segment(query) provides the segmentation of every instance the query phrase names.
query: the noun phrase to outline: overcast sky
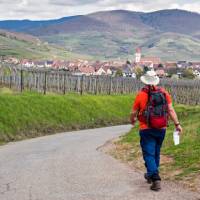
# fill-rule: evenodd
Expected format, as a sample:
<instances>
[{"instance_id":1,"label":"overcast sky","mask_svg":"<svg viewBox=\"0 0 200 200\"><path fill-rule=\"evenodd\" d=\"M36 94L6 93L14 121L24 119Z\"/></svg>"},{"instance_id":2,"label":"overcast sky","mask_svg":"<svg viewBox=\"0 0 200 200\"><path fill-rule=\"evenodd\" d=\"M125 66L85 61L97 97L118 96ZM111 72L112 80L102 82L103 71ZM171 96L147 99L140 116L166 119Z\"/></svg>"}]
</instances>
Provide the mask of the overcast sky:
<instances>
[{"instance_id":1,"label":"overcast sky","mask_svg":"<svg viewBox=\"0 0 200 200\"><path fill-rule=\"evenodd\" d=\"M163 9L168 9L177 8L186 10L193 11L200 13L200 0L0 0L0 20L11 19L30 19L34 20L45 19L53 19L62 17L67 16L71 16L75 15L86 14L98 11L109 10L122 9L136 11L142 11L146 12L158 10Z\"/></svg>"}]
</instances>

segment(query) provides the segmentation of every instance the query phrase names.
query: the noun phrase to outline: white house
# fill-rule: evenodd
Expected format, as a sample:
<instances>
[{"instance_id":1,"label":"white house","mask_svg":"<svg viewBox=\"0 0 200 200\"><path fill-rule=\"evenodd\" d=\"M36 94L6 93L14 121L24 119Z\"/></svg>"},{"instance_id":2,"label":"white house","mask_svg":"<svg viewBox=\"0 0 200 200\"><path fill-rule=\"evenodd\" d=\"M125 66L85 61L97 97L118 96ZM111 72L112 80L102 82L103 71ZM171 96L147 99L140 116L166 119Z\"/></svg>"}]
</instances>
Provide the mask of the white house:
<instances>
[{"instance_id":1,"label":"white house","mask_svg":"<svg viewBox=\"0 0 200 200\"><path fill-rule=\"evenodd\" d=\"M35 60L34 65L39 68L45 67L46 62L42 61L36 61Z\"/></svg>"},{"instance_id":2,"label":"white house","mask_svg":"<svg viewBox=\"0 0 200 200\"><path fill-rule=\"evenodd\" d=\"M30 60L22 60L22 62L21 63L23 67L28 67L26 68L34 67L34 62Z\"/></svg>"},{"instance_id":3,"label":"white house","mask_svg":"<svg viewBox=\"0 0 200 200\"><path fill-rule=\"evenodd\" d=\"M106 75L106 71L102 68L104 67L100 67L95 73L95 75ZM112 75L112 72L111 73Z\"/></svg>"},{"instance_id":4,"label":"white house","mask_svg":"<svg viewBox=\"0 0 200 200\"><path fill-rule=\"evenodd\" d=\"M45 63L45 67L48 67L49 68L53 66L54 62L55 61L46 61Z\"/></svg>"},{"instance_id":5,"label":"white house","mask_svg":"<svg viewBox=\"0 0 200 200\"><path fill-rule=\"evenodd\" d=\"M194 70L196 71L193 71L193 73L197 79L200 79L200 72L198 70Z\"/></svg>"}]
</instances>

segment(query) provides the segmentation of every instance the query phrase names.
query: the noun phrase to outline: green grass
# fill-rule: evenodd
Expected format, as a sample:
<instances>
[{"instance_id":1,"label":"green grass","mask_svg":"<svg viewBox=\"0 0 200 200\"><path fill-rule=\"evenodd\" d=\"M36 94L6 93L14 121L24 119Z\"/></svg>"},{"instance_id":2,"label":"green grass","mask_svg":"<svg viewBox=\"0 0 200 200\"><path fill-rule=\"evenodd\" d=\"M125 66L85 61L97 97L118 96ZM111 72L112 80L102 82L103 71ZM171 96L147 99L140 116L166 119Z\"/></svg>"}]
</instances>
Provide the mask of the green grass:
<instances>
[{"instance_id":1,"label":"green grass","mask_svg":"<svg viewBox=\"0 0 200 200\"><path fill-rule=\"evenodd\" d=\"M161 167L161 172L163 168L163 170L171 172L176 171L180 172L176 174L175 178L180 179L188 175L200 173L200 121L199 123L200 115L200 106L194 106L176 105L175 108L177 112L184 131L181 137L180 145L176 146L173 143L173 135L174 125L171 123L167 130L166 138L165 139L162 150L162 154L168 156L173 159L173 162L168 165L164 163ZM131 130L131 131L121 138L120 143L125 144L132 144L130 149L136 149L136 152L140 149L139 142L138 125ZM131 156L128 160L134 160L139 155L134 154L130 154Z\"/></svg>"},{"instance_id":2,"label":"green grass","mask_svg":"<svg viewBox=\"0 0 200 200\"><path fill-rule=\"evenodd\" d=\"M79 58L86 59L90 59L90 57L70 52L63 48L55 45L51 45L43 43L38 44L35 42L24 41L16 39L13 39L0 35L0 56L13 56L19 58L39 59L51 59L49 60L56 59L75 59Z\"/></svg>"},{"instance_id":3,"label":"green grass","mask_svg":"<svg viewBox=\"0 0 200 200\"><path fill-rule=\"evenodd\" d=\"M1 143L10 141L23 139L29 137L34 137L42 135L51 134L57 132L77 129L97 127L111 125L122 124L128 122L129 114L133 98L131 95L127 96L126 95L100 96L85 95L81 96L76 94L58 95L52 94L44 95L33 93L25 92L22 94L15 93L4 88L0 90L0 139Z\"/></svg>"}]
</instances>

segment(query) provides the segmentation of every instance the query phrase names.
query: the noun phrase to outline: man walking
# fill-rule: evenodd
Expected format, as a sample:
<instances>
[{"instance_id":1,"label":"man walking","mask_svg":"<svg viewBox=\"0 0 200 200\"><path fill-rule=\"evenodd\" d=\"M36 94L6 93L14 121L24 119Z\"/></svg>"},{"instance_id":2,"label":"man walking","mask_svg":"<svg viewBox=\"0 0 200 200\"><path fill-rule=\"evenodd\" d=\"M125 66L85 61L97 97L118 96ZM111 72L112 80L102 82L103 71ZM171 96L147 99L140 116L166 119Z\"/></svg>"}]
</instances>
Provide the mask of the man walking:
<instances>
[{"instance_id":1,"label":"man walking","mask_svg":"<svg viewBox=\"0 0 200 200\"><path fill-rule=\"evenodd\" d=\"M168 116L173 120L176 129L180 133L182 132L182 128L179 122L175 111L172 105L172 101L170 96L168 92L163 88L155 86L159 84L159 78L154 71L147 71L145 75L140 78L145 85L145 86L137 95L133 105L131 116L131 121L132 125L134 125L138 117L140 128L139 132L140 136L140 144L142 149L143 157L147 171L145 174L145 178L148 183L152 183L150 189L157 191L161 189L161 179L159 174L160 156L160 150L165 136L167 124Z\"/></svg>"}]
</instances>

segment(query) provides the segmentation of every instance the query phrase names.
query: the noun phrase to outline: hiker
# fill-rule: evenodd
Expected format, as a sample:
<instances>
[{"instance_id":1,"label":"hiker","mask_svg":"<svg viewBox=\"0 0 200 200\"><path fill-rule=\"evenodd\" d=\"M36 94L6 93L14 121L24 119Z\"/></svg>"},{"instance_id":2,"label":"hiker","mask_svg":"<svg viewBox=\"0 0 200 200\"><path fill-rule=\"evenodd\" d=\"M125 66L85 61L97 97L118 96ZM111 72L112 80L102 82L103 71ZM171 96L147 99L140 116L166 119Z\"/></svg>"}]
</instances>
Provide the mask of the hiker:
<instances>
[{"instance_id":1,"label":"hiker","mask_svg":"<svg viewBox=\"0 0 200 200\"><path fill-rule=\"evenodd\" d=\"M173 120L176 130L180 133L182 132L182 128L180 124L175 111L172 105L172 101L170 96L168 92L163 88L157 86L159 83L159 78L154 71L147 71L140 79L146 86L138 93L134 102L130 118L133 126L138 118L140 128L139 132L140 136L140 143L147 172L144 176L148 183L152 184L150 189L157 191L161 189L161 179L159 175L160 154L160 150L165 136L167 124L168 116Z\"/></svg>"}]
</instances>

